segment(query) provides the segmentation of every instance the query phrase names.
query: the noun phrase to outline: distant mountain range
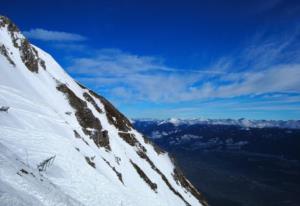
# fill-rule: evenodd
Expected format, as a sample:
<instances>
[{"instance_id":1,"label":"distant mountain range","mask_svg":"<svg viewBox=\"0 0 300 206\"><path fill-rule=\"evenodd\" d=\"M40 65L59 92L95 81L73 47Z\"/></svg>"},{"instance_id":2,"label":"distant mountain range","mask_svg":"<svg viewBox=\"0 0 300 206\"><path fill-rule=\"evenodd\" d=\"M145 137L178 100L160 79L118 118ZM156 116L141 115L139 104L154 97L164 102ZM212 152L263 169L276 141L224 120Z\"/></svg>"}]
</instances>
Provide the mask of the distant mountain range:
<instances>
[{"instance_id":1,"label":"distant mountain range","mask_svg":"<svg viewBox=\"0 0 300 206\"><path fill-rule=\"evenodd\" d=\"M143 122L143 124L147 124L147 122L151 124L155 123L156 124L160 125L170 123L176 126L183 125L233 125L242 127L247 128L281 128L300 129L300 120L251 120L243 118L237 119L205 119L201 118L189 119L185 119L171 118L169 119L164 120L154 119L132 119L132 122Z\"/></svg>"},{"instance_id":2,"label":"distant mountain range","mask_svg":"<svg viewBox=\"0 0 300 206\"><path fill-rule=\"evenodd\" d=\"M174 119L163 120L143 119L133 121L133 125L137 130L150 137L154 142L174 156L175 156L184 173L207 198L211 206L279 206L295 206L299 205L300 199L298 190L300 186L300 132L299 121L276 121L240 119L236 120L229 119L219 120L196 119L190 120L182 120Z\"/></svg>"}]
</instances>

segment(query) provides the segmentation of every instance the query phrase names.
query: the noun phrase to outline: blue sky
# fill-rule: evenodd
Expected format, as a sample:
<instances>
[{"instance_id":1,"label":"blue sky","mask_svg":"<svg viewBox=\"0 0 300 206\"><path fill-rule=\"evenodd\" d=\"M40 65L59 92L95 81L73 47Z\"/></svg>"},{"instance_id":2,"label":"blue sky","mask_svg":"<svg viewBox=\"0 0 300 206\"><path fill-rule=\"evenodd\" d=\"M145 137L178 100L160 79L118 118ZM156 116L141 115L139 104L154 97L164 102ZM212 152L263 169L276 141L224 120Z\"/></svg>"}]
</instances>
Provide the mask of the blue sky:
<instances>
[{"instance_id":1,"label":"blue sky","mask_svg":"<svg viewBox=\"0 0 300 206\"><path fill-rule=\"evenodd\" d=\"M171 117L188 118L204 117L209 118L289 119L300 119L300 1L279 0L251 1L228 0L186 1L78 1L30 1L2 0L0 6L1 14L10 17L34 44L49 52L75 79L105 96L110 100L123 112L131 118L167 118Z\"/></svg>"}]
</instances>

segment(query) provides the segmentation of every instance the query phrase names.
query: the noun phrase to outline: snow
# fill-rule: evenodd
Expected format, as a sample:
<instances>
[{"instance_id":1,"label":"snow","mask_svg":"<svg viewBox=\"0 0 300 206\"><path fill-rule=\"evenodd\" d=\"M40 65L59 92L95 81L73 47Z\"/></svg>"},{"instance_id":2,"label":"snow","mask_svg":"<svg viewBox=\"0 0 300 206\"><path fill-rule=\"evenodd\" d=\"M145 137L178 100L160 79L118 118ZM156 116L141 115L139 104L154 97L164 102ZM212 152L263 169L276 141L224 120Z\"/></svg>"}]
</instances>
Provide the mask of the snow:
<instances>
[{"instance_id":1,"label":"snow","mask_svg":"<svg viewBox=\"0 0 300 206\"><path fill-rule=\"evenodd\" d=\"M9 52L10 58L15 62L16 66L11 65L4 55L0 55L0 106L10 106L8 112L0 112L0 205L81 205L92 206L96 205L161 206L184 206L184 202L170 190L157 172L151 168L150 164L137 154L137 148L128 144L119 136L117 128L109 123L105 113L98 113L91 103L87 102L87 106L100 121L103 129L108 131L111 151L108 151L104 148L98 148L90 137L83 133L82 129L75 115L75 111L70 105L65 95L56 89L58 82L65 84L80 98L84 100L83 93L88 91L81 88L60 66L50 55L37 47L33 46L37 51L40 58L45 61L46 71L41 66L37 74L28 70L21 59L19 49L13 46L10 32L4 27L0 28L0 45L4 44ZM142 135L133 129L130 130L147 150L147 155L159 170L165 175L172 186L192 205L201 205L194 196L176 183L172 175L174 166L167 154L157 154L152 145L144 142ZM149 187L132 166L130 160L140 167L153 183L158 184L157 194ZM55 155L54 163L44 172L39 172L36 166L46 159ZM120 182L117 176L104 159L122 175L124 183ZM85 157L93 158L95 168L91 167L86 161ZM93 98L99 107L105 112L104 106L98 99ZM82 138L74 138L74 129L78 132ZM19 38L25 38L19 33L12 33ZM23 168L28 174L20 172ZM72 112L68 116L66 112Z\"/></svg>"},{"instance_id":2,"label":"snow","mask_svg":"<svg viewBox=\"0 0 300 206\"><path fill-rule=\"evenodd\" d=\"M245 128L285 128L296 129L300 129L300 120L290 120L286 121L280 120L251 120L243 118L239 119L206 119L202 118L196 119L176 119L173 118L165 120L145 119L134 119L135 123L137 122L141 122L154 123L158 125L161 125L169 123L173 124L176 127L182 125L197 125L195 124L204 125L232 125L239 126Z\"/></svg>"},{"instance_id":3,"label":"snow","mask_svg":"<svg viewBox=\"0 0 300 206\"><path fill-rule=\"evenodd\" d=\"M191 134L183 134L185 135L181 136L181 140L186 141L192 140L195 139L200 139L203 137Z\"/></svg>"}]
</instances>

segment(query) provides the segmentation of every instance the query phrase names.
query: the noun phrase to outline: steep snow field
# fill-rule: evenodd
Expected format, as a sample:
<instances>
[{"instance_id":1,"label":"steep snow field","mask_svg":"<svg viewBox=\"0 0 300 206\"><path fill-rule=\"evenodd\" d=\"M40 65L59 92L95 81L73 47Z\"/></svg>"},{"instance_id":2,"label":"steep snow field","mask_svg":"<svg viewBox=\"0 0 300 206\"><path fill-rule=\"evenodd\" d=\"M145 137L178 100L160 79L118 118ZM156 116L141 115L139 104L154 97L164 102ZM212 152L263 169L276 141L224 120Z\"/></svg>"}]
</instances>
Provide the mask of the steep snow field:
<instances>
[{"instance_id":1,"label":"steep snow field","mask_svg":"<svg viewBox=\"0 0 300 206\"><path fill-rule=\"evenodd\" d=\"M0 206L23 205L69 205L104 206L131 205L156 206L197 205L206 204L191 184L179 173L176 178L175 167L167 153L160 151L129 125L123 117L107 111L107 104L87 89L81 86L66 73L49 54L34 46L25 43L26 39L6 17L0 17L0 106L9 106L8 112L0 111ZM92 124L100 120L101 128L84 127L82 121L89 121L80 116L80 112L70 102L70 95L57 89L62 84L76 95L76 101L86 105L84 112L89 111L95 120ZM53 162L47 167L46 171L39 171L37 166L49 157L54 157ZM105 146L95 143L100 141L106 131ZM129 130L118 127L118 118L122 120L123 126ZM87 101L85 93L93 100ZM120 133L126 134L123 138ZM113 120L108 120L111 115Z\"/></svg>"}]
</instances>

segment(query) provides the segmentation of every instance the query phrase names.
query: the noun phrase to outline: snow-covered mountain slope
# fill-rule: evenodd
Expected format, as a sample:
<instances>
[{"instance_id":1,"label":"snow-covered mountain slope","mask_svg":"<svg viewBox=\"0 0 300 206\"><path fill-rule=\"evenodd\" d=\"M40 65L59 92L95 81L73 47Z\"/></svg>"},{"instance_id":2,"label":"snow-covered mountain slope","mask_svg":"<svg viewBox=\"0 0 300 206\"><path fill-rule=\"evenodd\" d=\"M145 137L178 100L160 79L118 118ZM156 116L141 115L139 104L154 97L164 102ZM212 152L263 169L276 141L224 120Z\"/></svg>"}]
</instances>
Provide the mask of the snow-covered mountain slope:
<instances>
[{"instance_id":1,"label":"snow-covered mountain slope","mask_svg":"<svg viewBox=\"0 0 300 206\"><path fill-rule=\"evenodd\" d=\"M104 98L74 81L58 64L51 56L42 50L30 44L13 23L5 17L1 16L0 21L0 205L82 205L91 206L95 205L112 206L123 205L146 206L207 205L202 196L181 173L167 153L161 150L133 128L129 120L116 109Z\"/></svg>"},{"instance_id":2,"label":"snow-covered mountain slope","mask_svg":"<svg viewBox=\"0 0 300 206\"><path fill-rule=\"evenodd\" d=\"M246 128L283 128L296 129L300 129L300 120L286 120L288 121L280 120L251 120L243 118L239 119L201 119L203 118L195 119L183 119L171 118L169 119L164 120L150 119L134 119L133 118L132 123L137 122L143 122L143 124L148 124L146 123L153 124L161 125L168 124L173 124L174 126L185 125L229 125L238 126Z\"/></svg>"}]
</instances>

